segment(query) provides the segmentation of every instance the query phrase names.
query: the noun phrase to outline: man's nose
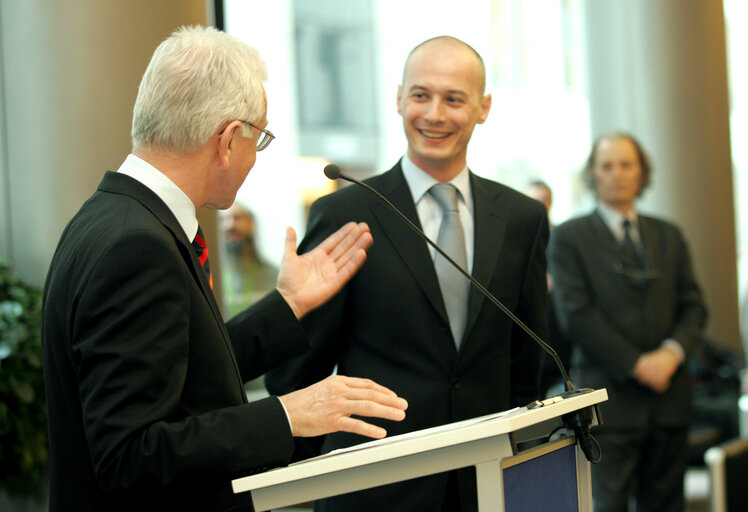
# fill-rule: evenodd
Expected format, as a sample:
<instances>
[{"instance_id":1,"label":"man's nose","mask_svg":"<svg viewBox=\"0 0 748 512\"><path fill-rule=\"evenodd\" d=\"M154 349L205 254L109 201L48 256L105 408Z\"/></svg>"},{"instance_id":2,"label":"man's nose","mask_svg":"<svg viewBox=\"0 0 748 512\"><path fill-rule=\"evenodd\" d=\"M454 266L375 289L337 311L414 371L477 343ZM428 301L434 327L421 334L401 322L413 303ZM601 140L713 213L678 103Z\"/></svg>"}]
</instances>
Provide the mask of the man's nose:
<instances>
[{"instance_id":1,"label":"man's nose","mask_svg":"<svg viewBox=\"0 0 748 512\"><path fill-rule=\"evenodd\" d=\"M444 105L442 101L438 98L434 98L429 103L427 112L425 117L429 122L436 123L442 121L444 118Z\"/></svg>"}]
</instances>

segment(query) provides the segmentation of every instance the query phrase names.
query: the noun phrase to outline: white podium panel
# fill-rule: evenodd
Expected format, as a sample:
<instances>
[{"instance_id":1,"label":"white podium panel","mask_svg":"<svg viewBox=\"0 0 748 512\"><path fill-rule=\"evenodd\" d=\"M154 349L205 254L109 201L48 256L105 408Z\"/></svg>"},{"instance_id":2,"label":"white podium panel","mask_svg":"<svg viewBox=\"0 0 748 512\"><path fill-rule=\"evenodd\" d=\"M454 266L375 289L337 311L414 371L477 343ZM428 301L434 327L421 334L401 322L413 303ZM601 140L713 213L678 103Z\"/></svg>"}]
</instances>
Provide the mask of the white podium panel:
<instances>
[{"instance_id":1,"label":"white podium panel","mask_svg":"<svg viewBox=\"0 0 748 512\"><path fill-rule=\"evenodd\" d=\"M563 468L576 467L576 476L569 481L576 483L578 511L592 511L589 463L572 438L550 441L544 440L551 433L564 428L562 416L599 404L607 399L607 391L602 389L528 409L524 407L433 428L373 441L265 472L233 480L234 493L250 492L256 512L263 511L470 466L476 466L479 511L511 511L510 489L504 489L504 471L537 458L536 463L527 463L528 468L533 465L545 472L553 459L559 471L569 472ZM539 439L544 441L530 450L520 451L517 445ZM538 487L548 481L539 477L532 485ZM528 482L526 475L519 481ZM598 420L594 414L593 425ZM571 456L572 466L567 465Z\"/></svg>"}]
</instances>

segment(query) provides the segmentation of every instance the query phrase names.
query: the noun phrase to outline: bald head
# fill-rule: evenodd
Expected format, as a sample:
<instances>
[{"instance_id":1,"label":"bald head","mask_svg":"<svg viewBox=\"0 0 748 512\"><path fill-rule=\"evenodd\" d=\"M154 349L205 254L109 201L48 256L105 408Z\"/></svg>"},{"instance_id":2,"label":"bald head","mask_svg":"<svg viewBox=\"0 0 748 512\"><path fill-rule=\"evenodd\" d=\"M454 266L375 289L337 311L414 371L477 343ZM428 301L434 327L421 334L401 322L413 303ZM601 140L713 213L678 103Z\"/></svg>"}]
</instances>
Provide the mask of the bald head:
<instances>
[{"instance_id":1,"label":"bald head","mask_svg":"<svg viewBox=\"0 0 748 512\"><path fill-rule=\"evenodd\" d=\"M459 39L449 36L437 36L421 43L411 50L406 60L403 72L402 84L407 84L412 64L423 56L436 56L447 51L451 52L464 53L466 59L475 61L475 82L479 95L484 96L486 79L485 66L483 60L479 53L469 45Z\"/></svg>"},{"instance_id":2,"label":"bald head","mask_svg":"<svg viewBox=\"0 0 748 512\"><path fill-rule=\"evenodd\" d=\"M484 94L485 84L485 69L482 60L472 47L453 37L441 36L421 43L409 54L405 65L402 85L398 88L397 103L408 142L408 156L415 165L440 181L449 181L465 168L468 145L476 125L485 122L490 110L491 94Z\"/></svg>"}]
</instances>

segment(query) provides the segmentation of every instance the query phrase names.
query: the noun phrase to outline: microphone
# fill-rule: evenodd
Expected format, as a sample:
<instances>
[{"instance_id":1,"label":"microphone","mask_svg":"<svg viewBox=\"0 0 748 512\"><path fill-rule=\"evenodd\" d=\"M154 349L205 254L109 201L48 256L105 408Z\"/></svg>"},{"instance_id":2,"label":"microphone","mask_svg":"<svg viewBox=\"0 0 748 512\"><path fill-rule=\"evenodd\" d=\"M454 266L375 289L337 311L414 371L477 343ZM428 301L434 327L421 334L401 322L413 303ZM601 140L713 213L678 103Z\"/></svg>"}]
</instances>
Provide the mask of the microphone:
<instances>
[{"instance_id":1,"label":"microphone","mask_svg":"<svg viewBox=\"0 0 748 512\"><path fill-rule=\"evenodd\" d=\"M345 174L341 171L340 167L334 164L329 164L324 167L324 173L326 177L332 180L342 179L360 186L374 194L386 204L416 233L442 256L463 275L492 303L497 307L517 325L547 353L552 357L564 380L565 392L560 395L562 399L591 392L590 388L576 389L573 384L569 375L556 351L525 324L487 289L447 254L434 242L413 222L378 191L366 183ZM587 408L568 415L564 415L564 423L574 431L581 448L590 462L597 463L600 459L600 449L599 445L589 432L592 419L591 411ZM536 401L530 404L527 408L536 408L552 403L558 400L550 399L543 401ZM590 441L597 445L598 457L593 457ZM602 418L596 404L597 418Z\"/></svg>"},{"instance_id":2,"label":"microphone","mask_svg":"<svg viewBox=\"0 0 748 512\"><path fill-rule=\"evenodd\" d=\"M344 176L341 170L337 165L333 164L329 164L324 167L324 172L325 176L331 180L336 180ZM358 180L345 176L345 180L356 183Z\"/></svg>"}]
</instances>

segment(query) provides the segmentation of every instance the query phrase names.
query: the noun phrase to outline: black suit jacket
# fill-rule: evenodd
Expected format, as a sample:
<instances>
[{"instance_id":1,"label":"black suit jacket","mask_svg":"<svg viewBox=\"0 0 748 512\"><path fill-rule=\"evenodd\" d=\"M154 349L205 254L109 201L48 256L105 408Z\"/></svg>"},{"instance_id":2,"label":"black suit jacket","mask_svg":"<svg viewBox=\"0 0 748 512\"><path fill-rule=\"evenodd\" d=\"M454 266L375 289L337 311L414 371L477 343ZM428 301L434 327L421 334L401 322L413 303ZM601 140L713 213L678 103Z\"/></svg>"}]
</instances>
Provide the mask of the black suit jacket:
<instances>
[{"instance_id":1,"label":"black suit jacket","mask_svg":"<svg viewBox=\"0 0 748 512\"><path fill-rule=\"evenodd\" d=\"M404 422L375 421L393 435L499 411L534 400L538 391L540 353L534 342L476 290L471 290L467 330L459 354L452 338L433 262L426 245L386 204L361 187L348 187L313 203L307 233L300 250L307 250L349 220L368 222L374 239L364 266L332 301L303 319L313 349L266 376L267 388L276 394L299 388L330 374L336 364L340 374L374 379L409 401ZM544 337L547 326L547 295L545 250L548 234L547 216L541 204L507 187L471 174L475 222L475 251L473 275L533 330ZM441 510L447 475L437 475L325 501L330 510ZM393 169L368 181L416 224L420 225L412 197L399 163ZM323 452L365 441L361 437L340 433L325 436ZM460 483L465 511L475 507L475 480L462 474Z\"/></svg>"},{"instance_id":2,"label":"black suit jacket","mask_svg":"<svg viewBox=\"0 0 748 512\"><path fill-rule=\"evenodd\" d=\"M655 349L668 337L679 341L688 357L699 341L707 316L700 289L694 277L688 249L680 230L672 224L651 217L639 216L639 229L646 261L643 279L631 272L624 271L620 246L599 215L593 214L572 220L554 228L549 246L549 266L554 282L554 306L565 335L574 346L574 364L577 384L586 387L608 389L609 400L601 406L604 425L614 427L638 427L655 424L662 426L686 426L690 421L691 403L690 381L686 365L681 365L673 377L671 387L661 396L637 383L632 376L635 362L643 352Z\"/></svg>"},{"instance_id":3,"label":"black suit jacket","mask_svg":"<svg viewBox=\"0 0 748 512\"><path fill-rule=\"evenodd\" d=\"M132 178L108 172L95 193L65 228L50 267L44 290L43 319L43 345L50 432L50 510L228 510L233 504L230 479L255 468L287 463L294 449L286 416L276 397L247 404L242 382L262 373L280 360L303 351L308 345L298 322L277 292L225 325L192 246L171 212L155 194Z\"/></svg>"}]
</instances>

